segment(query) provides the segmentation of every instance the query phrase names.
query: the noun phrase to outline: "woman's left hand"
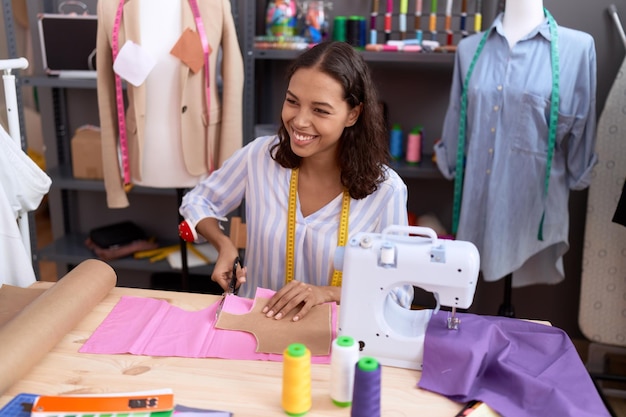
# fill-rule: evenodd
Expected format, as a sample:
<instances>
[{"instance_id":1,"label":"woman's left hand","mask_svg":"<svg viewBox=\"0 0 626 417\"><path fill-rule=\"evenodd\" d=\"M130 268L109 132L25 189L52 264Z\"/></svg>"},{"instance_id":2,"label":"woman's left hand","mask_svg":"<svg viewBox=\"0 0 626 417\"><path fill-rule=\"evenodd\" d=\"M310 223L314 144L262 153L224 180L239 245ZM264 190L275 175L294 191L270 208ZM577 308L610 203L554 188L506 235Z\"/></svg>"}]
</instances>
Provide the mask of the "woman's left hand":
<instances>
[{"instance_id":1,"label":"woman's left hand","mask_svg":"<svg viewBox=\"0 0 626 417\"><path fill-rule=\"evenodd\" d=\"M332 301L339 301L341 288L337 287L323 287L307 284L293 280L275 293L265 306L262 311L267 317L272 317L277 320L281 319L293 310L300 307L296 314L292 320L297 321L303 318L314 306Z\"/></svg>"}]
</instances>

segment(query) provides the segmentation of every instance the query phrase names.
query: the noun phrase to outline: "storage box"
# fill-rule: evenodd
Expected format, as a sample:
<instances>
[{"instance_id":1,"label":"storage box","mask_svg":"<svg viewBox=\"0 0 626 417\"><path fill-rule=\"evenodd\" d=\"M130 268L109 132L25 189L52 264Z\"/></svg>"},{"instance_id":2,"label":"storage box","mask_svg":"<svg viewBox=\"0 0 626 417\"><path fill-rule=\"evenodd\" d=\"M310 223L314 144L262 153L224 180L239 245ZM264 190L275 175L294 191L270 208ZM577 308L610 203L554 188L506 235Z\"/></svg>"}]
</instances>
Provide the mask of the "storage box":
<instances>
[{"instance_id":1,"label":"storage box","mask_svg":"<svg viewBox=\"0 0 626 417\"><path fill-rule=\"evenodd\" d=\"M103 166L102 161L101 138L99 128L90 126L77 129L75 134L71 141L71 150L73 177L81 179L103 179Z\"/></svg>"}]
</instances>

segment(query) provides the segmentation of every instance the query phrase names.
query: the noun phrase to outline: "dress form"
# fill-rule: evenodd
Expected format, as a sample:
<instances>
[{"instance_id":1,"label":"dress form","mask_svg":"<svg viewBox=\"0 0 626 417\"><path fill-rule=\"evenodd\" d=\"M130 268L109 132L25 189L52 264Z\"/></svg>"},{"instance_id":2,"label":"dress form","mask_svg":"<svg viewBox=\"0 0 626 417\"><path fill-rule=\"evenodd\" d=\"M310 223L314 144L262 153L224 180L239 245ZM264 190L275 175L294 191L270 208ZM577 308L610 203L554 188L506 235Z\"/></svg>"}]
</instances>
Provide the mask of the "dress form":
<instances>
[{"instance_id":1,"label":"dress form","mask_svg":"<svg viewBox=\"0 0 626 417\"><path fill-rule=\"evenodd\" d=\"M508 0L505 4L504 14L502 24L506 38L511 48L521 39L533 29L543 22L544 18L544 9L543 0Z\"/></svg>"},{"instance_id":2,"label":"dress form","mask_svg":"<svg viewBox=\"0 0 626 417\"><path fill-rule=\"evenodd\" d=\"M184 164L181 137L180 101L182 94L180 75L183 65L179 59L173 56L170 52L182 33L182 13L181 0L140 0L140 37L142 46L157 62L145 81L145 139L140 176L133 176L133 184L157 188L177 188L177 206L182 202L183 189L195 186L202 177L189 174ZM187 246L183 240L179 239L181 259L181 289L189 290L189 280ZM178 222L183 220L178 214Z\"/></svg>"},{"instance_id":3,"label":"dress form","mask_svg":"<svg viewBox=\"0 0 626 417\"><path fill-rule=\"evenodd\" d=\"M511 49L516 43L541 23L545 19L544 12L543 0L508 0L505 4L504 14L502 24L506 38ZM499 306L498 315L502 316L511 317L515 317L515 311L511 301L512 295L512 274L509 274L504 277L504 290L503 303Z\"/></svg>"},{"instance_id":4,"label":"dress form","mask_svg":"<svg viewBox=\"0 0 626 417\"><path fill-rule=\"evenodd\" d=\"M177 188L195 184L209 172L217 168L242 145L242 111L244 78L243 61L230 0L194 1L198 9L194 12L188 0L163 1L134 0L123 2L122 18L118 18L120 1L98 1L97 68L98 107L102 142L104 183L108 208L127 208L130 204L125 175L130 174L129 182L135 185L140 178L141 184L147 187ZM163 159L156 178L162 181L169 178L169 182L144 182L144 160L154 161L159 159L143 157L148 145L159 151L147 137L146 126L160 123L153 113L146 117L147 101L159 103L178 117L176 124L180 126L174 133L160 133L161 139L171 135L170 142L177 142L177 158L172 155ZM120 170L120 147L116 74L130 82L126 86L125 120L127 137L127 164ZM160 58L169 58L170 54L178 58L177 69L166 72L170 78L154 78L157 88L151 83L153 74L158 74L159 69L155 67ZM171 36L172 24L178 28L176 43L161 46L161 55L155 56L148 50L156 45L164 31ZM149 6L143 12L153 12L150 23L160 22L158 29L142 29L142 6ZM161 88L170 88L174 72L178 74L175 83L178 93L162 94ZM113 57L114 50L122 51L125 45L130 45L123 57L116 66ZM194 177L188 183L168 177L180 173ZM176 6L180 9L164 16L161 12ZM198 33L199 18L202 22L203 36ZM202 37L208 42L205 54ZM148 95L148 77L151 89ZM220 73L229 77L219 77Z\"/></svg>"},{"instance_id":5,"label":"dress form","mask_svg":"<svg viewBox=\"0 0 626 417\"><path fill-rule=\"evenodd\" d=\"M179 59L170 54L170 50L178 40L182 32L181 21L181 0L174 1L166 0L141 0L140 13L140 28L141 46L157 61L146 80L145 139L143 156L141 163L141 176L134 176L133 183L143 186L161 188L187 188L195 186L201 177L189 175L184 165L181 141L181 121L179 112L181 95L180 74L183 65Z\"/></svg>"},{"instance_id":6,"label":"dress form","mask_svg":"<svg viewBox=\"0 0 626 417\"><path fill-rule=\"evenodd\" d=\"M533 29L539 25L544 19L543 0L508 0L505 4L504 14L502 24L506 38L511 49L515 44ZM512 292L512 274L508 274L504 279L504 299L498 310L498 315L509 317L514 317L515 313L514 308L511 302Z\"/></svg>"}]
</instances>

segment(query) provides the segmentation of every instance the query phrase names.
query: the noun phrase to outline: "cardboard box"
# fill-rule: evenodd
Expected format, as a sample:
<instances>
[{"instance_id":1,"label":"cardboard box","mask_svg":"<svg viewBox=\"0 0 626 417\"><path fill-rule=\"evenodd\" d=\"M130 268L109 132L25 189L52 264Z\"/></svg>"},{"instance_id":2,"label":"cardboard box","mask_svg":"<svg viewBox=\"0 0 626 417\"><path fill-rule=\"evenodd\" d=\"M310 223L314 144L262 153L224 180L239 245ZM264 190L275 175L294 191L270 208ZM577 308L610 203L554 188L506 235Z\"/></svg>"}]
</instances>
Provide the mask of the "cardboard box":
<instances>
[{"instance_id":1,"label":"cardboard box","mask_svg":"<svg viewBox=\"0 0 626 417\"><path fill-rule=\"evenodd\" d=\"M75 134L71 141L71 150L73 177L81 179L103 179L103 172L101 138L99 128L89 126L77 129Z\"/></svg>"}]
</instances>

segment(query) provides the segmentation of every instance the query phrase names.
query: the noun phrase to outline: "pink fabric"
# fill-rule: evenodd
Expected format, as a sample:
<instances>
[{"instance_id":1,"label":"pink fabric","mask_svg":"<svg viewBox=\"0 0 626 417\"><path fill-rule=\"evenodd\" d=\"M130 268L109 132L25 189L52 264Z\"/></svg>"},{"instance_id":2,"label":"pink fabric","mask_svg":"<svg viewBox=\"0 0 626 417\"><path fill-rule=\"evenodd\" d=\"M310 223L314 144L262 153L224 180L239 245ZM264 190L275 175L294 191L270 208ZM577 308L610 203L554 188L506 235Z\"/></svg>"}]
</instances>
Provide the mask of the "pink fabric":
<instances>
[{"instance_id":1,"label":"pink fabric","mask_svg":"<svg viewBox=\"0 0 626 417\"><path fill-rule=\"evenodd\" d=\"M282 361L282 355L276 354L256 353L256 340L254 335L248 332L216 329L215 324L219 301L200 311L187 311L171 305L167 301L150 298L123 296L113 309L78 351L82 353L113 354L129 353L138 355L161 356L171 356L201 358L211 357L229 359ZM222 310L234 314L245 314L251 310L254 300L235 296L227 296ZM331 309L332 339L336 338L337 318L337 307L334 302ZM258 288L255 297L270 298L275 292L267 289ZM312 363L330 363L330 355L312 356Z\"/></svg>"}]
</instances>

